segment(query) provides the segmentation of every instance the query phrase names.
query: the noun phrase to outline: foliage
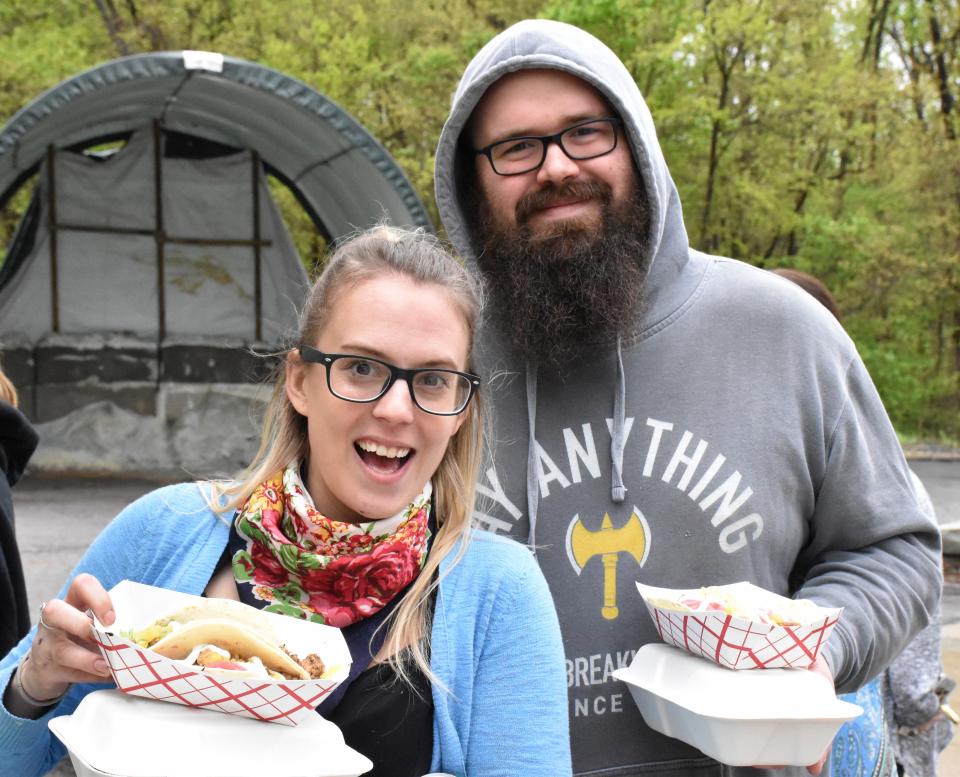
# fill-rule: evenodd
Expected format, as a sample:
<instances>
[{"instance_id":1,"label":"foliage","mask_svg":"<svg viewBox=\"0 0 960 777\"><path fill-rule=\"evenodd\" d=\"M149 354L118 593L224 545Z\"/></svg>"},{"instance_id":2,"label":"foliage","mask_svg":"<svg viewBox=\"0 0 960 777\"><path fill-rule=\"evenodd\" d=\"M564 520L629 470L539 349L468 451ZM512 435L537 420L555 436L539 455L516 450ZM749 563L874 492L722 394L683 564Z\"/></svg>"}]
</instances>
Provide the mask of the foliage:
<instances>
[{"instance_id":1,"label":"foliage","mask_svg":"<svg viewBox=\"0 0 960 777\"><path fill-rule=\"evenodd\" d=\"M436 219L431 187L434 149L457 79L474 52L495 33L524 16L548 16L577 24L595 33L620 55L651 105L669 166L682 196L692 245L766 267L794 266L816 274L831 287L846 315L845 320L899 429L907 434L960 437L960 158L957 96L960 91L960 0L497 0L431 0L413 5L395 0L291 0L270 4L249 0L6 0L0 9L0 116L9 117L47 88L86 67L131 52L185 48L215 50L262 63L307 82L354 114L397 160ZM326 249L322 240L279 182L270 182L308 266ZM11 220L0 215L0 238L9 236ZM8 205L13 212L26 206L24 196Z\"/></svg>"},{"instance_id":2,"label":"foliage","mask_svg":"<svg viewBox=\"0 0 960 777\"><path fill-rule=\"evenodd\" d=\"M819 276L832 290L896 425L907 432L932 436L960 436L960 156L956 100L960 85L960 5L957 0L826 2L819 0L676 0L665 2L619 0L556 0L548 12L596 33L620 54L650 103L667 160L683 201L692 245L766 267L793 266Z\"/></svg>"}]
</instances>

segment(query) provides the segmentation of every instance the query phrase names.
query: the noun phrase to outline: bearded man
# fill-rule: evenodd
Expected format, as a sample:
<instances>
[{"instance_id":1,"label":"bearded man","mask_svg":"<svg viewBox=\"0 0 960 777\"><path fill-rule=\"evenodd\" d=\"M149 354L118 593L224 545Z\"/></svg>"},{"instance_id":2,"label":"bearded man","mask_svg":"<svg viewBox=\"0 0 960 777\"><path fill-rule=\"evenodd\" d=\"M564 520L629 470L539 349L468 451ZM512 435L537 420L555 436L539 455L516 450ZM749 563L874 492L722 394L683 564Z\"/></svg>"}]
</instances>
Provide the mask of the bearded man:
<instances>
[{"instance_id":1,"label":"bearded man","mask_svg":"<svg viewBox=\"0 0 960 777\"><path fill-rule=\"evenodd\" d=\"M610 676L642 646L659 638L633 582L684 589L747 580L777 593L846 609L813 670L830 676L838 691L851 691L879 672L928 620L940 592L939 532L920 504L892 427L854 345L828 312L789 282L734 260L705 255L689 247L678 195L661 152L650 113L626 68L602 42L572 26L540 20L519 23L492 39L469 64L457 89L436 156L436 194L444 226L461 254L481 272L490 289L491 305L483 341L484 374L507 376L493 383L495 451L484 471L475 521L489 528L528 539L549 581L564 632L574 770L580 775L715 775L732 773L693 748L646 728L624 685Z\"/></svg>"}]
</instances>

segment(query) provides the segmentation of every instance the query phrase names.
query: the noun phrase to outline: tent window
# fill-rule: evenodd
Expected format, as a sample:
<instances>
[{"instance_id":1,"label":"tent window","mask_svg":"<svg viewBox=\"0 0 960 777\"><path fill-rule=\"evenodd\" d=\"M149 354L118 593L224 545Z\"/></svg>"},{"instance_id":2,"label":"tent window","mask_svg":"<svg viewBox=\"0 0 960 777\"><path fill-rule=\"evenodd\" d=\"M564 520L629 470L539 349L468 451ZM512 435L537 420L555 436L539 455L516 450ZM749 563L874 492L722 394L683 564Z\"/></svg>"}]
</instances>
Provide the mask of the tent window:
<instances>
[{"instance_id":1,"label":"tent window","mask_svg":"<svg viewBox=\"0 0 960 777\"><path fill-rule=\"evenodd\" d=\"M327 237L304 206L295 192L286 181L274 175L268 170L267 178L270 191L293 242L305 270L310 277L314 277L324 267L329 242Z\"/></svg>"},{"instance_id":2,"label":"tent window","mask_svg":"<svg viewBox=\"0 0 960 777\"><path fill-rule=\"evenodd\" d=\"M81 152L86 156L94 159L106 161L125 147L127 143L127 139L119 139L108 142L100 143L83 148Z\"/></svg>"},{"instance_id":3,"label":"tent window","mask_svg":"<svg viewBox=\"0 0 960 777\"><path fill-rule=\"evenodd\" d=\"M38 182L38 177L36 173L24 181L13 195L0 208L0 278L4 276L3 269L9 256L28 253L32 247L35 230L35 225L24 225L24 218L30 208ZM14 244L15 238L17 243L16 250Z\"/></svg>"}]
</instances>

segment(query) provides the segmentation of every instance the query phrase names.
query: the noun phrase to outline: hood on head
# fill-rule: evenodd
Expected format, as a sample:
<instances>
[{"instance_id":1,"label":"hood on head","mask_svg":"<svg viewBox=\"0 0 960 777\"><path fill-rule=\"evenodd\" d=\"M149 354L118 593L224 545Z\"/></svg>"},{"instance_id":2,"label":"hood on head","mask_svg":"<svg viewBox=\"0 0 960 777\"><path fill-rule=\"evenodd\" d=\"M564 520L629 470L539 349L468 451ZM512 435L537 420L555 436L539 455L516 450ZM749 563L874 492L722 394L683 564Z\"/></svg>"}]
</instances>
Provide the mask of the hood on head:
<instances>
[{"instance_id":1,"label":"hood on head","mask_svg":"<svg viewBox=\"0 0 960 777\"><path fill-rule=\"evenodd\" d=\"M506 74L527 69L557 69L580 78L600 91L622 119L634 160L649 201L651 230L650 261L666 252L677 255L686 253L687 241L677 192L664 160L650 112L631 75L616 55L597 38L574 26L550 20L527 20L515 24L489 41L468 65L453 97L451 111L440 136L435 163L435 192L441 219L451 241L464 258L472 262L476 255L465 221L456 180L457 143L474 109L488 88Z\"/></svg>"}]
</instances>

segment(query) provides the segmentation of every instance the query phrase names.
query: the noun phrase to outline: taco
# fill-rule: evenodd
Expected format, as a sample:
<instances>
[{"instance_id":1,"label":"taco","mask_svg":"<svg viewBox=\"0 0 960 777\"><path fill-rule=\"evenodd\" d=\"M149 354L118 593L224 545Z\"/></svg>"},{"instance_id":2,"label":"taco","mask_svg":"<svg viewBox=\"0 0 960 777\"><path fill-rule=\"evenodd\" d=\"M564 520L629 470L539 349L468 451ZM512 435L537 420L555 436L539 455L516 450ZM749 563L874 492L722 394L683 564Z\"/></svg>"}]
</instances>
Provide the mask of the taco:
<instances>
[{"instance_id":1,"label":"taco","mask_svg":"<svg viewBox=\"0 0 960 777\"><path fill-rule=\"evenodd\" d=\"M312 653L302 661L286 650L277 638L267 617L262 613L237 602L211 599L205 602L187 607L161 618L142 629L125 632L122 636L167 658L185 662L205 672L211 672L232 678L256 677L278 679L319 679L326 669L320 657Z\"/></svg>"}]
</instances>

